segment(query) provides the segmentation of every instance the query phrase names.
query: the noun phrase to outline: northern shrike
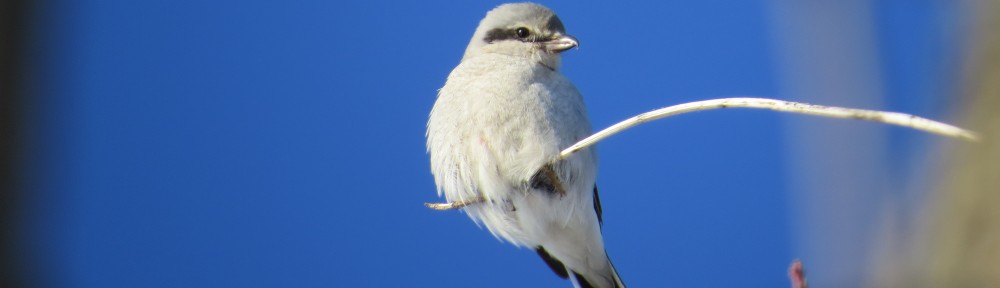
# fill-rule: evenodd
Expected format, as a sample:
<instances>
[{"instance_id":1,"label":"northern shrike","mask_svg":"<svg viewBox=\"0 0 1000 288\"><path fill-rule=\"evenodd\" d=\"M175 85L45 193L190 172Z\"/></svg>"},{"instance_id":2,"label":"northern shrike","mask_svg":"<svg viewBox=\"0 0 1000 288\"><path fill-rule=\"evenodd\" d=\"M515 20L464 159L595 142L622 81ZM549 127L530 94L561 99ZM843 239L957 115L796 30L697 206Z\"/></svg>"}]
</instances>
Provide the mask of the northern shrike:
<instances>
[{"instance_id":1,"label":"northern shrike","mask_svg":"<svg viewBox=\"0 0 1000 288\"><path fill-rule=\"evenodd\" d=\"M601 233L601 208L595 184L597 157L593 150L580 152L562 161L555 161L561 150L590 135L591 130L581 95L570 81L559 73L561 52L577 46L577 39L565 33L564 25L551 10L536 3L503 4L488 12L477 28L458 66L451 72L432 109L427 126L427 148L439 195L443 193L448 201L483 200L463 208L473 221L484 224L494 236L518 246L526 246L536 250L547 265L560 277L570 279L576 287L624 287L606 253Z\"/></svg>"}]
</instances>

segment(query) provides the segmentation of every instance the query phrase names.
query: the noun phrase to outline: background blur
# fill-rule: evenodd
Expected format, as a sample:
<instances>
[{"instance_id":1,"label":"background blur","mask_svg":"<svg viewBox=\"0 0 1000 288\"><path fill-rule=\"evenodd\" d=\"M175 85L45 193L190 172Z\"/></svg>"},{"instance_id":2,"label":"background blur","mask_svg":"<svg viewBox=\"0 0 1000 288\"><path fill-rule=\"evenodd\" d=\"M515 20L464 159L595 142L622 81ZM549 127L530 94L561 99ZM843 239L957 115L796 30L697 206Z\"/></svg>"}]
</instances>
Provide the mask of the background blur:
<instances>
[{"instance_id":1,"label":"background blur","mask_svg":"<svg viewBox=\"0 0 1000 288\"><path fill-rule=\"evenodd\" d=\"M438 89L459 60L480 18L501 2L455 3L448 1L51 1L10 1L4 4L2 114L3 142L2 287L571 287L555 276L532 251L501 243L458 211L430 211L421 203L438 201L424 146L424 126ZM729 110L691 114L643 125L599 144L601 189L607 250L627 284L634 287L787 287L786 267L797 257L803 260L813 287L971 287L1000 281L999 208L1000 151L989 135L1000 137L1000 118L991 109L1000 106L996 1L768 1L543 2L557 13L582 46L564 54L563 71L584 93L595 130L653 108L710 98L754 96L909 113L965 126L984 133L984 142L973 144L887 125L761 111Z\"/></svg>"}]
</instances>

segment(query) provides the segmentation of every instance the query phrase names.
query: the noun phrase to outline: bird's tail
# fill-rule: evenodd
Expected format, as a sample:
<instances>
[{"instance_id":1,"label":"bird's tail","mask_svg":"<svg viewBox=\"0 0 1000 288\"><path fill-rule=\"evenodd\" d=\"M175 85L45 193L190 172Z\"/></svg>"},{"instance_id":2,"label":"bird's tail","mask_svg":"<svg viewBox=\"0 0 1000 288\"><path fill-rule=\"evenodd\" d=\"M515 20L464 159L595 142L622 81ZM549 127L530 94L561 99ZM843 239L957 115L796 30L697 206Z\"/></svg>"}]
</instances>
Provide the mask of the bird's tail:
<instances>
[{"instance_id":1,"label":"bird's tail","mask_svg":"<svg viewBox=\"0 0 1000 288\"><path fill-rule=\"evenodd\" d=\"M624 288L626 287L619 275L613 264L609 259L608 263L610 267L615 287L616 288Z\"/></svg>"},{"instance_id":2,"label":"bird's tail","mask_svg":"<svg viewBox=\"0 0 1000 288\"><path fill-rule=\"evenodd\" d=\"M610 260L608 258L608 264L611 280L610 286L601 285L605 283L605 281L595 285L588 278L592 279L596 278L601 279L606 279L607 276L590 275L590 277L586 277L573 270L570 270L572 277L570 277L571 281L576 288L624 288L626 287Z\"/></svg>"},{"instance_id":3,"label":"bird's tail","mask_svg":"<svg viewBox=\"0 0 1000 288\"><path fill-rule=\"evenodd\" d=\"M607 255L605 253L605 259L607 259L607 269L603 271L582 271L582 273L568 267L548 253L543 247L539 246L536 251L550 268L561 278L565 279L569 278L576 288L626 288L619 275Z\"/></svg>"}]
</instances>

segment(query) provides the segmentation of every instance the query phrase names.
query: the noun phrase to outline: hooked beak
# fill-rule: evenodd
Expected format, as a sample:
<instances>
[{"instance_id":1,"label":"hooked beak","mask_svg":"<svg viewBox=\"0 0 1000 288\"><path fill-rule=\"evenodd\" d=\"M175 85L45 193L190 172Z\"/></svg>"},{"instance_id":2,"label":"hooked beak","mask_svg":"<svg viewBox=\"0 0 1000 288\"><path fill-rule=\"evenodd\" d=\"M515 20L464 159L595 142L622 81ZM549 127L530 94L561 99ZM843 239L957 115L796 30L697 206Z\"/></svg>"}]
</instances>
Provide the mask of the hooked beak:
<instances>
[{"instance_id":1,"label":"hooked beak","mask_svg":"<svg viewBox=\"0 0 1000 288\"><path fill-rule=\"evenodd\" d=\"M557 53L562 52L571 48L580 46L576 38L570 35L561 35L553 39L543 42L544 49L550 52Z\"/></svg>"}]
</instances>

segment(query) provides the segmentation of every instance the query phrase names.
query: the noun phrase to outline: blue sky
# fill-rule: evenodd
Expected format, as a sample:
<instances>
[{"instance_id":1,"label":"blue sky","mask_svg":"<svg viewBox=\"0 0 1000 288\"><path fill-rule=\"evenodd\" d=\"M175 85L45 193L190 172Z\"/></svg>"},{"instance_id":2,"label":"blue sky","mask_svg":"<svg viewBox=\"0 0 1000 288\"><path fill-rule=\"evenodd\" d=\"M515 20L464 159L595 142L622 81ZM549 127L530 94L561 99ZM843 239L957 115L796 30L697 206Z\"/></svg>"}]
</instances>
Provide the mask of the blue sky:
<instances>
[{"instance_id":1,"label":"blue sky","mask_svg":"<svg viewBox=\"0 0 1000 288\"><path fill-rule=\"evenodd\" d=\"M481 16L501 2L295 1L55 1L39 11L35 63L38 93L33 196L26 213L26 238L35 243L27 253L47 286L74 287L570 287L569 282L557 278L532 251L501 243L460 213L429 211L421 203L438 201L424 146L424 126L437 92L459 60ZM795 142L788 124L807 118L764 111L727 110L691 114L643 125L600 143L599 182L604 210L604 231L608 252L626 283L634 287L779 287L787 285L785 268L795 257L810 260L804 241L796 227L794 180L799 177L787 152ZM584 95L596 130L641 112L690 101L743 95L802 100L785 88L776 6L789 1L662 1L618 3L543 1L556 12L582 46L564 54L563 70ZM947 120L956 100L948 96L956 59L954 8L931 1L884 1L856 17L872 19L881 108ZM933 136L907 130L846 122L887 136L884 172L898 186L921 172L922 158ZM810 272L829 283L858 280Z\"/></svg>"}]
</instances>

